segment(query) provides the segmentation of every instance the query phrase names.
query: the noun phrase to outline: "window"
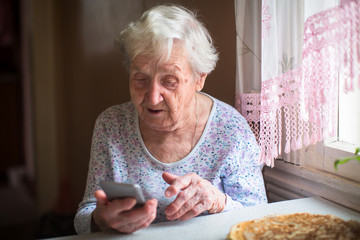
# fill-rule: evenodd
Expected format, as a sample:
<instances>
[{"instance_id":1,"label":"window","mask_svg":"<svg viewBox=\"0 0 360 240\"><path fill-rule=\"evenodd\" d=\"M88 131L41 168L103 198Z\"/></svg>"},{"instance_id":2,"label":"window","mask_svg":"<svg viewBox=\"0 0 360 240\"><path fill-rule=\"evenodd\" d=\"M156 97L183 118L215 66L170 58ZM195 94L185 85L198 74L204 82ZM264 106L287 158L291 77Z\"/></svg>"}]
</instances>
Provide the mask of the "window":
<instances>
[{"instance_id":1,"label":"window","mask_svg":"<svg viewBox=\"0 0 360 240\"><path fill-rule=\"evenodd\" d=\"M345 93L341 90L345 87L340 85L339 96L339 112L338 140L342 142L348 143L360 147L360 105L359 107L360 101L360 89L357 87L352 91ZM343 82L340 83L344 84Z\"/></svg>"},{"instance_id":2,"label":"window","mask_svg":"<svg viewBox=\"0 0 360 240\"><path fill-rule=\"evenodd\" d=\"M330 139L325 142L324 151L324 166L327 171L333 172L338 175L360 182L360 164L355 161L351 161L343 165L340 165L338 171L334 170L333 164L336 159L354 154L355 148L360 147L360 108L358 104L360 101L360 90L358 86L353 86L353 91L344 92L345 87L344 74L340 73L339 75L340 79L339 84L338 121L338 130L337 135L334 139ZM357 84L355 80L355 84Z\"/></svg>"}]
</instances>

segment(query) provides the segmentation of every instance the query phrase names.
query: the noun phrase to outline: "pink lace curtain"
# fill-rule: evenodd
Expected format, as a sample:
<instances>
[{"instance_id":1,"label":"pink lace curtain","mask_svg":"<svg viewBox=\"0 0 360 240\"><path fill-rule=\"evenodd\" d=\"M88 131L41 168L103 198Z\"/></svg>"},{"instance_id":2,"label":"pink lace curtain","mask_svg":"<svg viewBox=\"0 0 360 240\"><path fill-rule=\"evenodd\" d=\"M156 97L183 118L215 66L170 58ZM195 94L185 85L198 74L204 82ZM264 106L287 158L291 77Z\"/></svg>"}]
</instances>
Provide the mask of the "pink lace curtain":
<instances>
[{"instance_id":1,"label":"pink lace curtain","mask_svg":"<svg viewBox=\"0 0 360 240\"><path fill-rule=\"evenodd\" d=\"M318 142L335 135L337 127L337 110L339 71L345 73L345 78L340 80L345 82L345 91L352 91L356 86L360 88L360 0L342 2L340 6L331 7L323 11L318 11L325 6L318 7L308 18L304 13L295 12L290 15L299 14L296 22L289 21L287 26L291 28L297 27L302 33L300 37L292 36L284 37L290 42L303 47L301 48L283 47L287 44L276 45L271 40L275 27L277 35L287 33L286 29L275 26L274 19L279 1L269 1L263 0L261 8L261 35L262 39L261 68L261 94L258 89L244 88L237 87L236 107L248 121L256 136L262 149L261 161L269 166L274 166L274 160L283 152L287 153ZM244 32L237 28L238 48L243 49L251 45L244 40ZM236 8L248 8L249 1L236 1ZM279 52L283 52L282 59L276 62L273 57ZM288 9L298 11L301 7L289 4ZM291 2L299 5L301 1L280 2L285 5ZM238 75L245 75L244 71L239 68ZM253 74L253 81L259 81L258 77ZM238 64L244 68L244 63L238 60ZM300 22L301 17L305 17L306 21ZM251 24L258 24L253 18ZM243 55L239 55L243 60L244 51L240 51ZM249 50L254 56L257 52Z\"/></svg>"}]
</instances>

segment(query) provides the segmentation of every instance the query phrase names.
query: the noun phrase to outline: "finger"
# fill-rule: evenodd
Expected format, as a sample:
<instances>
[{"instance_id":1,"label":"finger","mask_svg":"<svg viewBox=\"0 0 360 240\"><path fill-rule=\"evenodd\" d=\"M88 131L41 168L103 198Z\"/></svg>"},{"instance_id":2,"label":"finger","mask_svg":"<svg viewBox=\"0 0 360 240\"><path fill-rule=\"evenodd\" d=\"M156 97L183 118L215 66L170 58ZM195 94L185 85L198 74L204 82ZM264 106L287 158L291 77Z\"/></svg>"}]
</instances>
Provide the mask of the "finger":
<instances>
[{"instance_id":1,"label":"finger","mask_svg":"<svg viewBox=\"0 0 360 240\"><path fill-rule=\"evenodd\" d=\"M156 213L157 205L158 201L155 199L151 199L146 202L144 206L137 208L132 209L132 210L118 215L118 219L113 222L111 227L121 232L128 233L132 232L149 225L155 218L156 217ZM151 222L148 224L146 223Z\"/></svg>"},{"instance_id":2,"label":"finger","mask_svg":"<svg viewBox=\"0 0 360 240\"><path fill-rule=\"evenodd\" d=\"M165 191L165 197L171 197L177 194L182 190L186 188L190 185L192 181L195 176L195 174L187 174L183 176L179 176L174 180L172 181L171 186L168 187Z\"/></svg>"},{"instance_id":3,"label":"finger","mask_svg":"<svg viewBox=\"0 0 360 240\"><path fill-rule=\"evenodd\" d=\"M133 198L125 198L123 199L116 199L110 202L106 205L99 205L99 210L101 210L99 213L101 218L112 228L117 227L118 223L122 221L120 216L125 213L130 211L135 205L137 201Z\"/></svg>"},{"instance_id":4,"label":"finger","mask_svg":"<svg viewBox=\"0 0 360 240\"><path fill-rule=\"evenodd\" d=\"M125 224L121 226L120 225L118 229L115 229L119 231L119 232L126 233L131 233L141 229L144 228L148 227L153 221L156 217L156 213L155 213L145 218L145 217L138 221L139 222Z\"/></svg>"},{"instance_id":5,"label":"finger","mask_svg":"<svg viewBox=\"0 0 360 240\"><path fill-rule=\"evenodd\" d=\"M172 220L181 219L184 215L190 211L199 203L201 196L197 194L195 194L193 198L192 198L188 201L183 204L180 208L171 215L167 215L168 220Z\"/></svg>"},{"instance_id":6,"label":"finger","mask_svg":"<svg viewBox=\"0 0 360 240\"><path fill-rule=\"evenodd\" d=\"M144 218L144 216L150 216L156 213L158 202L158 200L156 199L151 199L147 201L146 201L144 205L142 207L136 208L135 208L133 212L134 216L133 221L138 221Z\"/></svg>"},{"instance_id":7,"label":"finger","mask_svg":"<svg viewBox=\"0 0 360 240\"><path fill-rule=\"evenodd\" d=\"M203 187L202 189L201 187L195 196L192 200L194 199L193 204L187 204L182 207L178 212L176 218L180 220L187 220L198 215L207 210L209 210L212 205L213 201L210 199L208 194L203 191Z\"/></svg>"},{"instance_id":8,"label":"finger","mask_svg":"<svg viewBox=\"0 0 360 240\"><path fill-rule=\"evenodd\" d=\"M146 201L143 207L144 209L144 214L150 216L154 214L155 212L155 215L157 210L158 200L156 199L151 199Z\"/></svg>"},{"instance_id":9,"label":"finger","mask_svg":"<svg viewBox=\"0 0 360 240\"><path fill-rule=\"evenodd\" d=\"M110 204L114 209L114 213L120 214L119 213L128 211L134 208L136 204L136 199L132 197L127 198L115 199L110 202Z\"/></svg>"},{"instance_id":10,"label":"finger","mask_svg":"<svg viewBox=\"0 0 360 240\"><path fill-rule=\"evenodd\" d=\"M131 229L132 232L145 228L146 228L155 220L156 216L156 208L155 211L146 217L141 218L139 221L132 225L130 229Z\"/></svg>"},{"instance_id":11,"label":"finger","mask_svg":"<svg viewBox=\"0 0 360 240\"><path fill-rule=\"evenodd\" d=\"M171 183L179 176L166 172L165 171L162 175L163 179L169 184L173 184Z\"/></svg>"},{"instance_id":12,"label":"finger","mask_svg":"<svg viewBox=\"0 0 360 240\"><path fill-rule=\"evenodd\" d=\"M156 213L154 213L154 214L150 216L140 225L139 226L137 230L144 228L145 228L149 227L151 223L155 220L156 216Z\"/></svg>"},{"instance_id":13,"label":"finger","mask_svg":"<svg viewBox=\"0 0 360 240\"><path fill-rule=\"evenodd\" d=\"M151 199L147 201L143 206L131 209L131 210L118 215L119 222L123 222L125 224L130 224L136 222L137 222L147 216L152 215L155 211L156 213L157 204L157 200L155 199Z\"/></svg>"},{"instance_id":14,"label":"finger","mask_svg":"<svg viewBox=\"0 0 360 240\"><path fill-rule=\"evenodd\" d=\"M156 216L156 210L155 212L146 219L145 219L142 221L138 223L138 228L135 230L143 229L141 228L146 228L155 220Z\"/></svg>"},{"instance_id":15,"label":"finger","mask_svg":"<svg viewBox=\"0 0 360 240\"><path fill-rule=\"evenodd\" d=\"M162 177L165 181L167 183L171 185L176 179L178 176L179 178L179 176L166 172L165 171L162 175ZM166 196L164 197L169 197L173 196L177 194L177 190L173 188L170 188L166 189L164 195Z\"/></svg>"},{"instance_id":16,"label":"finger","mask_svg":"<svg viewBox=\"0 0 360 240\"><path fill-rule=\"evenodd\" d=\"M206 209L203 203L199 203L196 205L191 209L180 217L177 219L184 221L192 218L197 216L206 210Z\"/></svg>"},{"instance_id":17,"label":"finger","mask_svg":"<svg viewBox=\"0 0 360 240\"><path fill-rule=\"evenodd\" d=\"M196 188L192 187L190 187L180 192L176 198L171 204L166 207L165 212L169 220L173 220L177 218L194 206L199 200L201 196Z\"/></svg>"},{"instance_id":18,"label":"finger","mask_svg":"<svg viewBox=\"0 0 360 240\"><path fill-rule=\"evenodd\" d=\"M105 205L108 204L109 200L108 200L104 191L102 190L97 190L94 195L95 195L96 200L97 198L97 203L101 205Z\"/></svg>"}]
</instances>

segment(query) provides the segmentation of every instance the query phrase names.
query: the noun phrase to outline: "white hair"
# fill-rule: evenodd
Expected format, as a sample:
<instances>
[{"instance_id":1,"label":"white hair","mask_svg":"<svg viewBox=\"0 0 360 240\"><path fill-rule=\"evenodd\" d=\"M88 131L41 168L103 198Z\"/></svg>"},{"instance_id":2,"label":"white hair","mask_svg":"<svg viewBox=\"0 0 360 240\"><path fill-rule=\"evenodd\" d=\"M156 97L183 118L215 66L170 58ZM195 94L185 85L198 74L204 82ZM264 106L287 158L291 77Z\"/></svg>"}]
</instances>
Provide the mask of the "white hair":
<instances>
[{"instance_id":1,"label":"white hair","mask_svg":"<svg viewBox=\"0 0 360 240\"><path fill-rule=\"evenodd\" d=\"M140 19L134 22L130 23L126 29L122 31L117 39L117 44L123 52L125 59L125 63L128 67L138 54L145 54L162 59L170 57L171 51L175 40L179 40L183 43L189 57L189 62L193 69L194 73L201 74L203 73L208 74L215 68L218 58L218 54L214 46L210 35L208 31L201 22L197 19L196 14L181 6L169 5L162 5L154 7L143 13Z\"/></svg>"}]
</instances>

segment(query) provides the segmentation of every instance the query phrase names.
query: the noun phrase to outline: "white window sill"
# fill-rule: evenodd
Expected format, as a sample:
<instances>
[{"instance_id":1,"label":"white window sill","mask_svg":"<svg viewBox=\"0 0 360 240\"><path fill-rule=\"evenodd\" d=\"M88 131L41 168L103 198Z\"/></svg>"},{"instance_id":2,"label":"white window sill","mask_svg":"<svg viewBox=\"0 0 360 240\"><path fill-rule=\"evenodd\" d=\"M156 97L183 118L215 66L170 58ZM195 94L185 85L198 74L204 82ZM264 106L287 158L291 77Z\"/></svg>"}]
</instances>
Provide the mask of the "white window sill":
<instances>
[{"instance_id":1,"label":"white window sill","mask_svg":"<svg viewBox=\"0 0 360 240\"><path fill-rule=\"evenodd\" d=\"M345 157L354 156L355 150L357 146L353 144L347 143L346 142L334 141L336 142L326 143L324 147L324 163L323 170L339 176L359 182L360 182L360 164L358 161L352 160L344 164L338 165L338 170L335 170L334 166L335 160Z\"/></svg>"},{"instance_id":2,"label":"white window sill","mask_svg":"<svg viewBox=\"0 0 360 240\"><path fill-rule=\"evenodd\" d=\"M331 141L333 142L325 143L325 154L326 156L330 156L336 158L336 159L339 158L345 157L351 155L355 153L355 149L360 146L356 146L355 144L351 144L346 142L336 141Z\"/></svg>"}]
</instances>

